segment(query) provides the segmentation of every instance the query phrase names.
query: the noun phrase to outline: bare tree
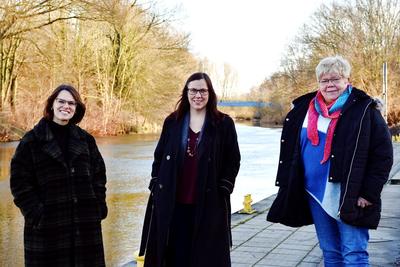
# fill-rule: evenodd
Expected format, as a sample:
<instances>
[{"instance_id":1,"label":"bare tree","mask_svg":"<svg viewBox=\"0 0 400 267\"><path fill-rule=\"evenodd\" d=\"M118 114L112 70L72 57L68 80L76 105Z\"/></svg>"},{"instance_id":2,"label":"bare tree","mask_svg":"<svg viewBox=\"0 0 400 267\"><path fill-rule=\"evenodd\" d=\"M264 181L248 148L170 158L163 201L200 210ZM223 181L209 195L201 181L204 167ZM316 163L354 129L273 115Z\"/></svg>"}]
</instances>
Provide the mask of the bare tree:
<instances>
[{"instance_id":1,"label":"bare tree","mask_svg":"<svg viewBox=\"0 0 400 267\"><path fill-rule=\"evenodd\" d=\"M221 96L221 100L225 100L232 96L233 91L237 85L237 71L235 71L233 67L227 63L224 63L223 68L223 74L220 80L220 83L222 92Z\"/></svg>"},{"instance_id":2,"label":"bare tree","mask_svg":"<svg viewBox=\"0 0 400 267\"><path fill-rule=\"evenodd\" d=\"M39 29L59 21L66 20L77 17L77 13L73 11L75 1L67 0L5 0L0 2L0 95L0 111L4 110L4 106L8 103L11 110L14 110L17 91L17 79L19 75L18 70L23 63L23 57L18 56L18 50L21 44L22 40L29 38L26 34L31 31Z\"/></svg>"},{"instance_id":3,"label":"bare tree","mask_svg":"<svg viewBox=\"0 0 400 267\"><path fill-rule=\"evenodd\" d=\"M400 67L398 56L400 52L400 0L359 0L349 1L322 5L314 14L310 23L306 24L290 46L282 60L283 73L279 75L279 80L285 82L276 84L274 90L283 93L282 98L288 97L292 99L297 96L316 87L314 70L320 59L328 55L341 54L350 60L352 67L352 83L374 96L379 96L381 92L382 80L382 62L388 62L390 76L389 83L389 88L397 88L400 84L400 77L392 74L399 72ZM400 103L400 96L392 91L389 95L390 106L394 112ZM271 81L277 76L273 75ZM278 85L283 84L284 88Z\"/></svg>"}]
</instances>

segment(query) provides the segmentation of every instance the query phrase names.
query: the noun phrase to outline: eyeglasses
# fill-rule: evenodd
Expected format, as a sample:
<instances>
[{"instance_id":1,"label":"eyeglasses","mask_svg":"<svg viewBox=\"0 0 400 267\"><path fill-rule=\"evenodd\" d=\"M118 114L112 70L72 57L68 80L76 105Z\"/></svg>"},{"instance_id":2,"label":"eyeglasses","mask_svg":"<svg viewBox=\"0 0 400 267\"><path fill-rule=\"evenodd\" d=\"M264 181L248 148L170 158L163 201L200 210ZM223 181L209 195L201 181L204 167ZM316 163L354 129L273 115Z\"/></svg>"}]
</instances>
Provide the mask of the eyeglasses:
<instances>
[{"instance_id":1,"label":"eyeglasses","mask_svg":"<svg viewBox=\"0 0 400 267\"><path fill-rule=\"evenodd\" d=\"M72 107L76 107L77 106L77 102L75 101L69 101L59 98L57 98L55 99L58 104L63 106L67 104Z\"/></svg>"},{"instance_id":2,"label":"eyeglasses","mask_svg":"<svg viewBox=\"0 0 400 267\"><path fill-rule=\"evenodd\" d=\"M195 94L200 93L201 96L204 96L208 94L208 89L200 89L192 88L188 88L188 93L191 95L197 95Z\"/></svg>"},{"instance_id":3,"label":"eyeglasses","mask_svg":"<svg viewBox=\"0 0 400 267\"><path fill-rule=\"evenodd\" d=\"M336 85L340 83L342 79L340 76L340 78L324 79L319 81L320 84L323 85L328 85L329 83L330 82L331 82Z\"/></svg>"}]
</instances>

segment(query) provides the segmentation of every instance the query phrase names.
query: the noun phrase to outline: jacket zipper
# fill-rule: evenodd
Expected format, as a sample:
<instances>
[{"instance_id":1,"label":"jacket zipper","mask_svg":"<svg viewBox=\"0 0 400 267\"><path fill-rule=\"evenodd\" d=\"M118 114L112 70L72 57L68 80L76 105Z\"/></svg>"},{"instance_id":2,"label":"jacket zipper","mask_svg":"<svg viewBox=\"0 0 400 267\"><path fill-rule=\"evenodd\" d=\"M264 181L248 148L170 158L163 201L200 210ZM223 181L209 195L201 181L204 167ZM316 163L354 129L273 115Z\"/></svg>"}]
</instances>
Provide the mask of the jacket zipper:
<instances>
[{"instance_id":1,"label":"jacket zipper","mask_svg":"<svg viewBox=\"0 0 400 267\"><path fill-rule=\"evenodd\" d=\"M356 152L358 147L359 139L363 122L366 112L369 106L371 105L372 101L372 99L368 104L364 110L363 115L361 118L359 126L359 129L356 141L356 144L353 153L350 166L348 175L347 176L345 191L343 195L342 201L340 204L337 216L340 217L341 210L344 203L345 198L347 193L350 175L351 175L352 169L353 164Z\"/></svg>"}]
</instances>

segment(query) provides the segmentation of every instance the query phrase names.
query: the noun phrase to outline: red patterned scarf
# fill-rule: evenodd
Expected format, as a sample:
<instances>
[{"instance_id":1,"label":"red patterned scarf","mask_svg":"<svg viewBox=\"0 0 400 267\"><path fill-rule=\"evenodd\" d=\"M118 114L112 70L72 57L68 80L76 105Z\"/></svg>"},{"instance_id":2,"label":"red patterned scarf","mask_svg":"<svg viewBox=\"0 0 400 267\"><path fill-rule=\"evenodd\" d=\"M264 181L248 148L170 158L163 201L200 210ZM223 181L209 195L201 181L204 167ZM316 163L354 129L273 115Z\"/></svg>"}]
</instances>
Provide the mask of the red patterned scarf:
<instances>
[{"instance_id":1,"label":"red patterned scarf","mask_svg":"<svg viewBox=\"0 0 400 267\"><path fill-rule=\"evenodd\" d=\"M308 113L308 117L307 136L311 143L315 146L319 144L318 128L317 127L319 114L326 118L330 118L331 120L329 124L328 129L327 135L324 148L324 153L322 161L319 163L324 164L328 159L331 151L332 139L341 111L341 108L336 110L331 114L329 114L329 109L334 105L337 100L328 105L324 101L323 97L320 91L318 91L316 97L312 99L309 105ZM315 107L316 103L319 107L320 111L320 114ZM317 103L314 102L317 101Z\"/></svg>"}]
</instances>

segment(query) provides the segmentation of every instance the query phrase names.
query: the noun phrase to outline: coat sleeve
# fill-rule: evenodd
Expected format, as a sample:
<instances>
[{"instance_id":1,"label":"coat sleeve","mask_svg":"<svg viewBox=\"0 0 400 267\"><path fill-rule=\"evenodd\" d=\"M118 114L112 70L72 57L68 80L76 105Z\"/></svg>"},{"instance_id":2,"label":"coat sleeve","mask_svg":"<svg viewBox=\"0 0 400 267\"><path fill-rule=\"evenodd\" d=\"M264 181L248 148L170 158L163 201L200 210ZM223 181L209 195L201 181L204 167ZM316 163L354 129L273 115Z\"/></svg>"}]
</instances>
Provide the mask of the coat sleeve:
<instances>
[{"instance_id":1,"label":"coat sleeve","mask_svg":"<svg viewBox=\"0 0 400 267\"><path fill-rule=\"evenodd\" d=\"M379 111L375 107L371 111L371 132L370 147L366 172L364 177L360 195L362 197L373 203L377 203L380 199L380 195L384 185L387 181L393 162L393 150L391 138L387 125Z\"/></svg>"},{"instance_id":2,"label":"coat sleeve","mask_svg":"<svg viewBox=\"0 0 400 267\"><path fill-rule=\"evenodd\" d=\"M43 206L39 196L37 181L35 174L31 150L28 141L27 143L23 138L16 149L16 151L11 161L11 165L10 184L11 192L14 198L14 202L20 209L27 222L33 223L38 220L42 212Z\"/></svg>"},{"instance_id":3,"label":"coat sleeve","mask_svg":"<svg viewBox=\"0 0 400 267\"><path fill-rule=\"evenodd\" d=\"M149 186L148 185L149 190L152 190L153 186L157 183L158 178L158 174L163 156L166 143L168 139L168 130L167 132L168 117L164 122L161 134L155 150L154 153L154 160L152 165L151 180Z\"/></svg>"},{"instance_id":4,"label":"coat sleeve","mask_svg":"<svg viewBox=\"0 0 400 267\"><path fill-rule=\"evenodd\" d=\"M222 137L224 140L221 160L223 161L221 165L222 167L221 174L219 178L218 185L220 191L224 194L228 195L232 193L234 188L235 180L239 170L240 166L240 160L241 158L238 144L237 135L234 123L230 117L226 117L226 129L224 132L224 136Z\"/></svg>"},{"instance_id":5,"label":"coat sleeve","mask_svg":"<svg viewBox=\"0 0 400 267\"><path fill-rule=\"evenodd\" d=\"M102 156L98 148L94 137L89 136L89 142L90 146L89 147L90 151L92 175L92 185L98 202L100 206L101 212L101 218L103 219L107 217L108 211L106 200L106 181L107 183L106 175L106 169L104 161Z\"/></svg>"}]
</instances>

